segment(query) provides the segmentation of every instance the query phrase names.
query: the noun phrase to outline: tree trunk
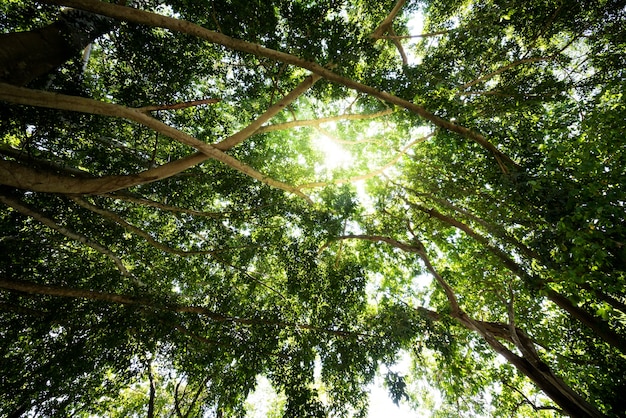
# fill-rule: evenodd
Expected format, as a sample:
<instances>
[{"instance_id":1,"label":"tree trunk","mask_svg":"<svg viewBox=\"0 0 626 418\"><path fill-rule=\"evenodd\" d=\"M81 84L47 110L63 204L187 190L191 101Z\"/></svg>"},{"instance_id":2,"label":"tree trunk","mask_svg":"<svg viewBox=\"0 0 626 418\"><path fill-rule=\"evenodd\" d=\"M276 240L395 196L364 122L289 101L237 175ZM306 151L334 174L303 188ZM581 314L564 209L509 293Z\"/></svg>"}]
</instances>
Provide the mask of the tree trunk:
<instances>
[{"instance_id":1,"label":"tree trunk","mask_svg":"<svg viewBox=\"0 0 626 418\"><path fill-rule=\"evenodd\" d=\"M147 418L154 418L154 410L156 394L156 386L153 375L152 370L152 362L150 361L148 365L149 389L149 400L148 407Z\"/></svg>"},{"instance_id":2,"label":"tree trunk","mask_svg":"<svg viewBox=\"0 0 626 418\"><path fill-rule=\"evenodd\" d=\"M113 29L115 21L109 18L83 11L71 9L63 13L57 21L44 27L24 32L16 32L0 34L0 80L12 84L22 86L60 66L71 58L75 56L95 39Z\"/></svg>"},{"instance_id":3,"label":"tree trunk","mask_svg":"<svg viewBox=\"0 0 626 418\"><path fill-rule=\"evenodd\" d=\"M28 410L28 406L24 404L20 406L15 410L13 411L6 417L9 418L19 418L23 416L27 411Z\"/></svg>"}]
</instances>

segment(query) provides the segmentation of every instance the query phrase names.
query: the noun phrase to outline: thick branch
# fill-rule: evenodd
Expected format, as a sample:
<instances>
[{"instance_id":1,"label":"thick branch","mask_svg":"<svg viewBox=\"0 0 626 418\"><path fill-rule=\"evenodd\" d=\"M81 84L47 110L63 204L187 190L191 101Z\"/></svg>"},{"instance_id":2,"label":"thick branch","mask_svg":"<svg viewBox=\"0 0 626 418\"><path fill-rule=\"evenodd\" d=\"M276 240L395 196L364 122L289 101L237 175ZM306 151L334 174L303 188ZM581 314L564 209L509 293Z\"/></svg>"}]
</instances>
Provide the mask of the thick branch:
<instances>
[{"instance_id":1,"label":"thick branch","mask_svg":"<svg viewBox=\"0 0 626 418\"><path fill-rule=\"evenodd\" d=\"M147 367L147 371L149 379L149 401L148 405L147 418L154 418L154 412L156 393L156 386L152 370L152 363L153 362L149 361Z\"/></svg>"},{"instance_id":2,"label":"thick branch","mask_svg":"<svg viewBox=\"0 0 626 418\"><path fill-rule=\"evenodd\" d=\"M608 325L599 318L591 314L584 309L574 304L567 298L551 288L545 281L532 276L521 266L501 249L491 244L487 238L479 234L468 226L460 222L455 219L442 214L434 209L428 209L418 204L405 200L411 206L440 220L449 225L453 226L462 231L481 244L494 255L499 258L504 266L523 280L528 285L532 288L543 291L546 295L548 299L567 312L573 317L588 327L599 337L623 353L626 353L626 339L619 334L608 327Z\"/></svg>"},{"instance_id":3,"label":"thick branch","mask_svg":"<svg viewBox=\"0 0 626 418\"><path fill-rule=\"evenodd\" d=\"M304 68L328 80L396 105L406 109L418 115L439 127L459 134L464 137L477 143L493 154L503 172L508 173L508 166L516 168L517 164L492 144L482 135L462 126L439 117L428 111L424 107L342 76L319 64L305 60L290 54L263 47L261 45L232 38L217 32L211 31L190 22L136 9L103 2L95 0L44 0L47 2L85 10L111 17L116 19L154 27L166 28L176 32L189 34L226 47L232 49L249 53L253 55L263 57ZM401 7L403 0L399 0L397 6Z\"/></svg>"},{"instance_id":4,"label":"thick branch","mask_svg":"<svg viewBox=\"0 0 626 418\"><path fill-rule=\"evenodd\" d=\"M108 186L87 192L80 190L67 189L67 184L60 188L41 175L37 175L37 171L7 161L0 164L0 182L13 186L38 191L79 194L90 193L105 193L170 176L210 158L215 159L243 173L264 183L300 196L309 201L308 197L292 186L268 177L223 152L254 133L247 128L219 144L215 145L207 144L152 117L138 110L114 104L101 102L91 99L28 89L0 83L0 98L13 103L124 118L141 124L186 145L196 148L202 154L196 154L163 166L132 176L120 176L106 177L98 180ZM287 103L283 101L267 110L273 115ZM22 172L18 174L14 173L18 168ZM260 118L266 121L264 114ZM174 173L173 166L178 170ZM5 167L10 164L14 167Z\"/></svg>"},{"instance_id":5,"label":"thick branch","mask_svg":"<svg viewBox=\"0 0 626 418\"><path fill-rule=\"evenodd\" d=\"M206 160L207 156L201 153L197 153L186 157L136 174L117 176L108 176L96 178L83 176L72 176L59 174L57 170L53 171L46 169L38 169L16 162L0 159L0 183L14 187L39 192L70 194L102 194L156 181L172 176Z\"/></svg>"},{"instance_id":6,"label":"thick branch","mask_svg":"<svg viewBox=\"0 0 626 418\"><path fill-rule=\"evenodd\" d=\"M540 361L531 361L527 358L518 356L497 340L491 331L495 330L499 335L503 335L502 330L509 341L514 340L509 325L479 321L473 319L460 307L453 288L447 283L431 264L424 247L421 243L413 244L403 243L389 237L369 235L345 235L336 239L360 239L375 242L384 242L401 250L418 254L429 271L435 278L444 291L451 308L451 316L459 323L470 330L478 332L481 336L494 350L505 358L522 373L528 377L556 403L573 416L603 417L601 413L574 391L558 377L554 375L548 366ZM525 333L516 334L518 342L526 338ZM528 348L526 344L534 350L533 342L528 338L524 348ZM433 316L427 311L426 313L432 320Z\"/></svg>"},{"instance_id":7,"label":"thick branch","mask_svg":"<svg viewBox=\"0 0 626 418\"><path fill-rule=\"evenodd\" d=\"M308 90L321 77L317 75L313 75L308 77L289 93L280 100L268 108L264 113L242 130L226 139L216 144L215 147L221 150L227 150L237 145L257 132L262 126L265 123L283 110L287 106L295 101L300 96Z\"/></svg>"},{"instance_id":8,"label":"thick branch","mask_svg":"<svg viewBox=\"0 0 626 418\"><path fill-rule=\"evenodd\" d=\"M115 26L115 22L107 18L78 10L64 10L57 21L46 26L29 31L4 33L0 34L0 80L16 85L25 85L37 78L50 72L75 56L96 38L112 30Z\"/></svg>"},{"instance_id":9,"label":"thick branch","mask_svg":"<svg viewBox=\"0 0 626 418\"><path fill-rule=\"evenodd\" d=\"M374 31L370 36L375 39L378 38L388 31L392 24L395 18L402 8L406 2L406 0L398 0L391 11L381 23Z\"/></svg>"}]
</instances>

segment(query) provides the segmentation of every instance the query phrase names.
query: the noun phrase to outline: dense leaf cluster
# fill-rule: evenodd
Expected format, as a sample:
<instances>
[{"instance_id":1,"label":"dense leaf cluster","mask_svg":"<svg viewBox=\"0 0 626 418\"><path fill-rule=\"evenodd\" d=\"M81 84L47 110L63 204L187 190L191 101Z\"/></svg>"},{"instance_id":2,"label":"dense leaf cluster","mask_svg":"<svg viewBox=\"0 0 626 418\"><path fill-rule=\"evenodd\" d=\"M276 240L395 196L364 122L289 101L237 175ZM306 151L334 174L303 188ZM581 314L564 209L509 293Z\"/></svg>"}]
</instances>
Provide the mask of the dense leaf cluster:
<instances>
[{"instance_id":1,"label":"dense leaf cluster","mask_svg":"<svg viewBox=\"0 0 626 418\"><path fill-rule=\"evenodd\" d=\"M626 314L625 123L626 9L620 0L570 1L368 1L135 0L124 3L93 0L52 0L39 3L11 0L0 4L0 412L7 416L245 416L246 401L264 375L278 394L271 416L367 416L368 386L379 373L393 400L432 416L622 416L626 410L621 394L626 386ZM332 168L331 159L346 149L353 159ZM412 362L407 370L396 370L399 360ZM423 19L423 33L409 32Z\"/></svg>"}]
</instances>

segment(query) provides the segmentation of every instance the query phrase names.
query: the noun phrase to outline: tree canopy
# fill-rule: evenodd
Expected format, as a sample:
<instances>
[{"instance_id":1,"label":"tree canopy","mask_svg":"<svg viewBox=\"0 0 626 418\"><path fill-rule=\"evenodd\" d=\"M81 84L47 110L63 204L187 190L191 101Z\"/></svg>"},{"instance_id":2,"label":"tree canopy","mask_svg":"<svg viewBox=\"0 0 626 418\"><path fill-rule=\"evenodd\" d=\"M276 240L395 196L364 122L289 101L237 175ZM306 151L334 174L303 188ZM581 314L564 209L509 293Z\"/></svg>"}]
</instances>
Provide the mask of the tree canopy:
<instances>
[{"instance_id":1,"label":"tree canopy","mask_svg":"<svg viewBox=\"0 0 626 418\"><path fill-rule=\"evenodd\" d=\"M432 416L615 417L626 415L626 156L626 6L621 0L408 0L386 1L358 0L135 0L111 2L96 0L11 0L0 3L0 414L7 416L151 417L242 416L260 377L268 379L278 396L270 416L367 416L368 385L381 374L393 401L405 403ZM410 358L411 368L398 372L394 365L401 358ZM340 152L351 157L333 166L331 158Z\"/></svg>"}]
</instances>

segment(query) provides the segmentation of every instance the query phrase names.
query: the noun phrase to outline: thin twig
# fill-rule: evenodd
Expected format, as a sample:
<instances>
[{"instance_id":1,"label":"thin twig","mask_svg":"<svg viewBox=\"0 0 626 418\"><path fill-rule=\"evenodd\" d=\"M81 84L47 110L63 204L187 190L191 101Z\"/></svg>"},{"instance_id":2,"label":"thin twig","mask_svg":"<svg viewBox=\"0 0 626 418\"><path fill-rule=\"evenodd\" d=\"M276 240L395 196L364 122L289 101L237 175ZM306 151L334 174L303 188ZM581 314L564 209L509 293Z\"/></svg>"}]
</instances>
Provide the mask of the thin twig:
<instances>
[{"instance_id":1,"label":"thin twig","mask_svg":"<svg viewBox=\"0 0 626 418\"><path fill-rule=\"evenodd\" d=\"M323 187L333 184L341 184L365 180L378 176L386 170L396 164L407 152L410 148L418 143L424 142L434 135L434 132L430 134L412 141L400 150L397 155L384 165L368 173L347 178L338 179L327 182L318 182L308 183L297 186L298 190Z\"/></svg>"},{"instance_id":2,"label":"thin twig","mask_svg":"<svg viewBox=\"0 0 626 418\"><path fill-rule=\"evenodd\" d=\"M79 242L110 258L115 264L123 276L128 277L133 277L132 275L124 265L121 259L109 249L90 239L83 235L73 231L56 223L56 222L17 200L0 194L0 201L6 205L11 207L19 212L36 220L54 230L71 239Z\"/></svg>"},{"instance_id":3,"label":"thin twig","mask_svg":"<svg viewBox=\"0 0 626 418\"><path fill-rule=\"evenodd\" d=\"M79 197L70 197L70 199L82 207L113 221L121 226L128 231L142 238L151 245L156 248L168 253L178 255L184 257L188 257L202 255L212 255L212 256L221 251L227 251L225 250L200 250L188 251L170 247L156 240L147 232L129 223L113 212L98 207Z\"/></svg>"}]
</instances>

